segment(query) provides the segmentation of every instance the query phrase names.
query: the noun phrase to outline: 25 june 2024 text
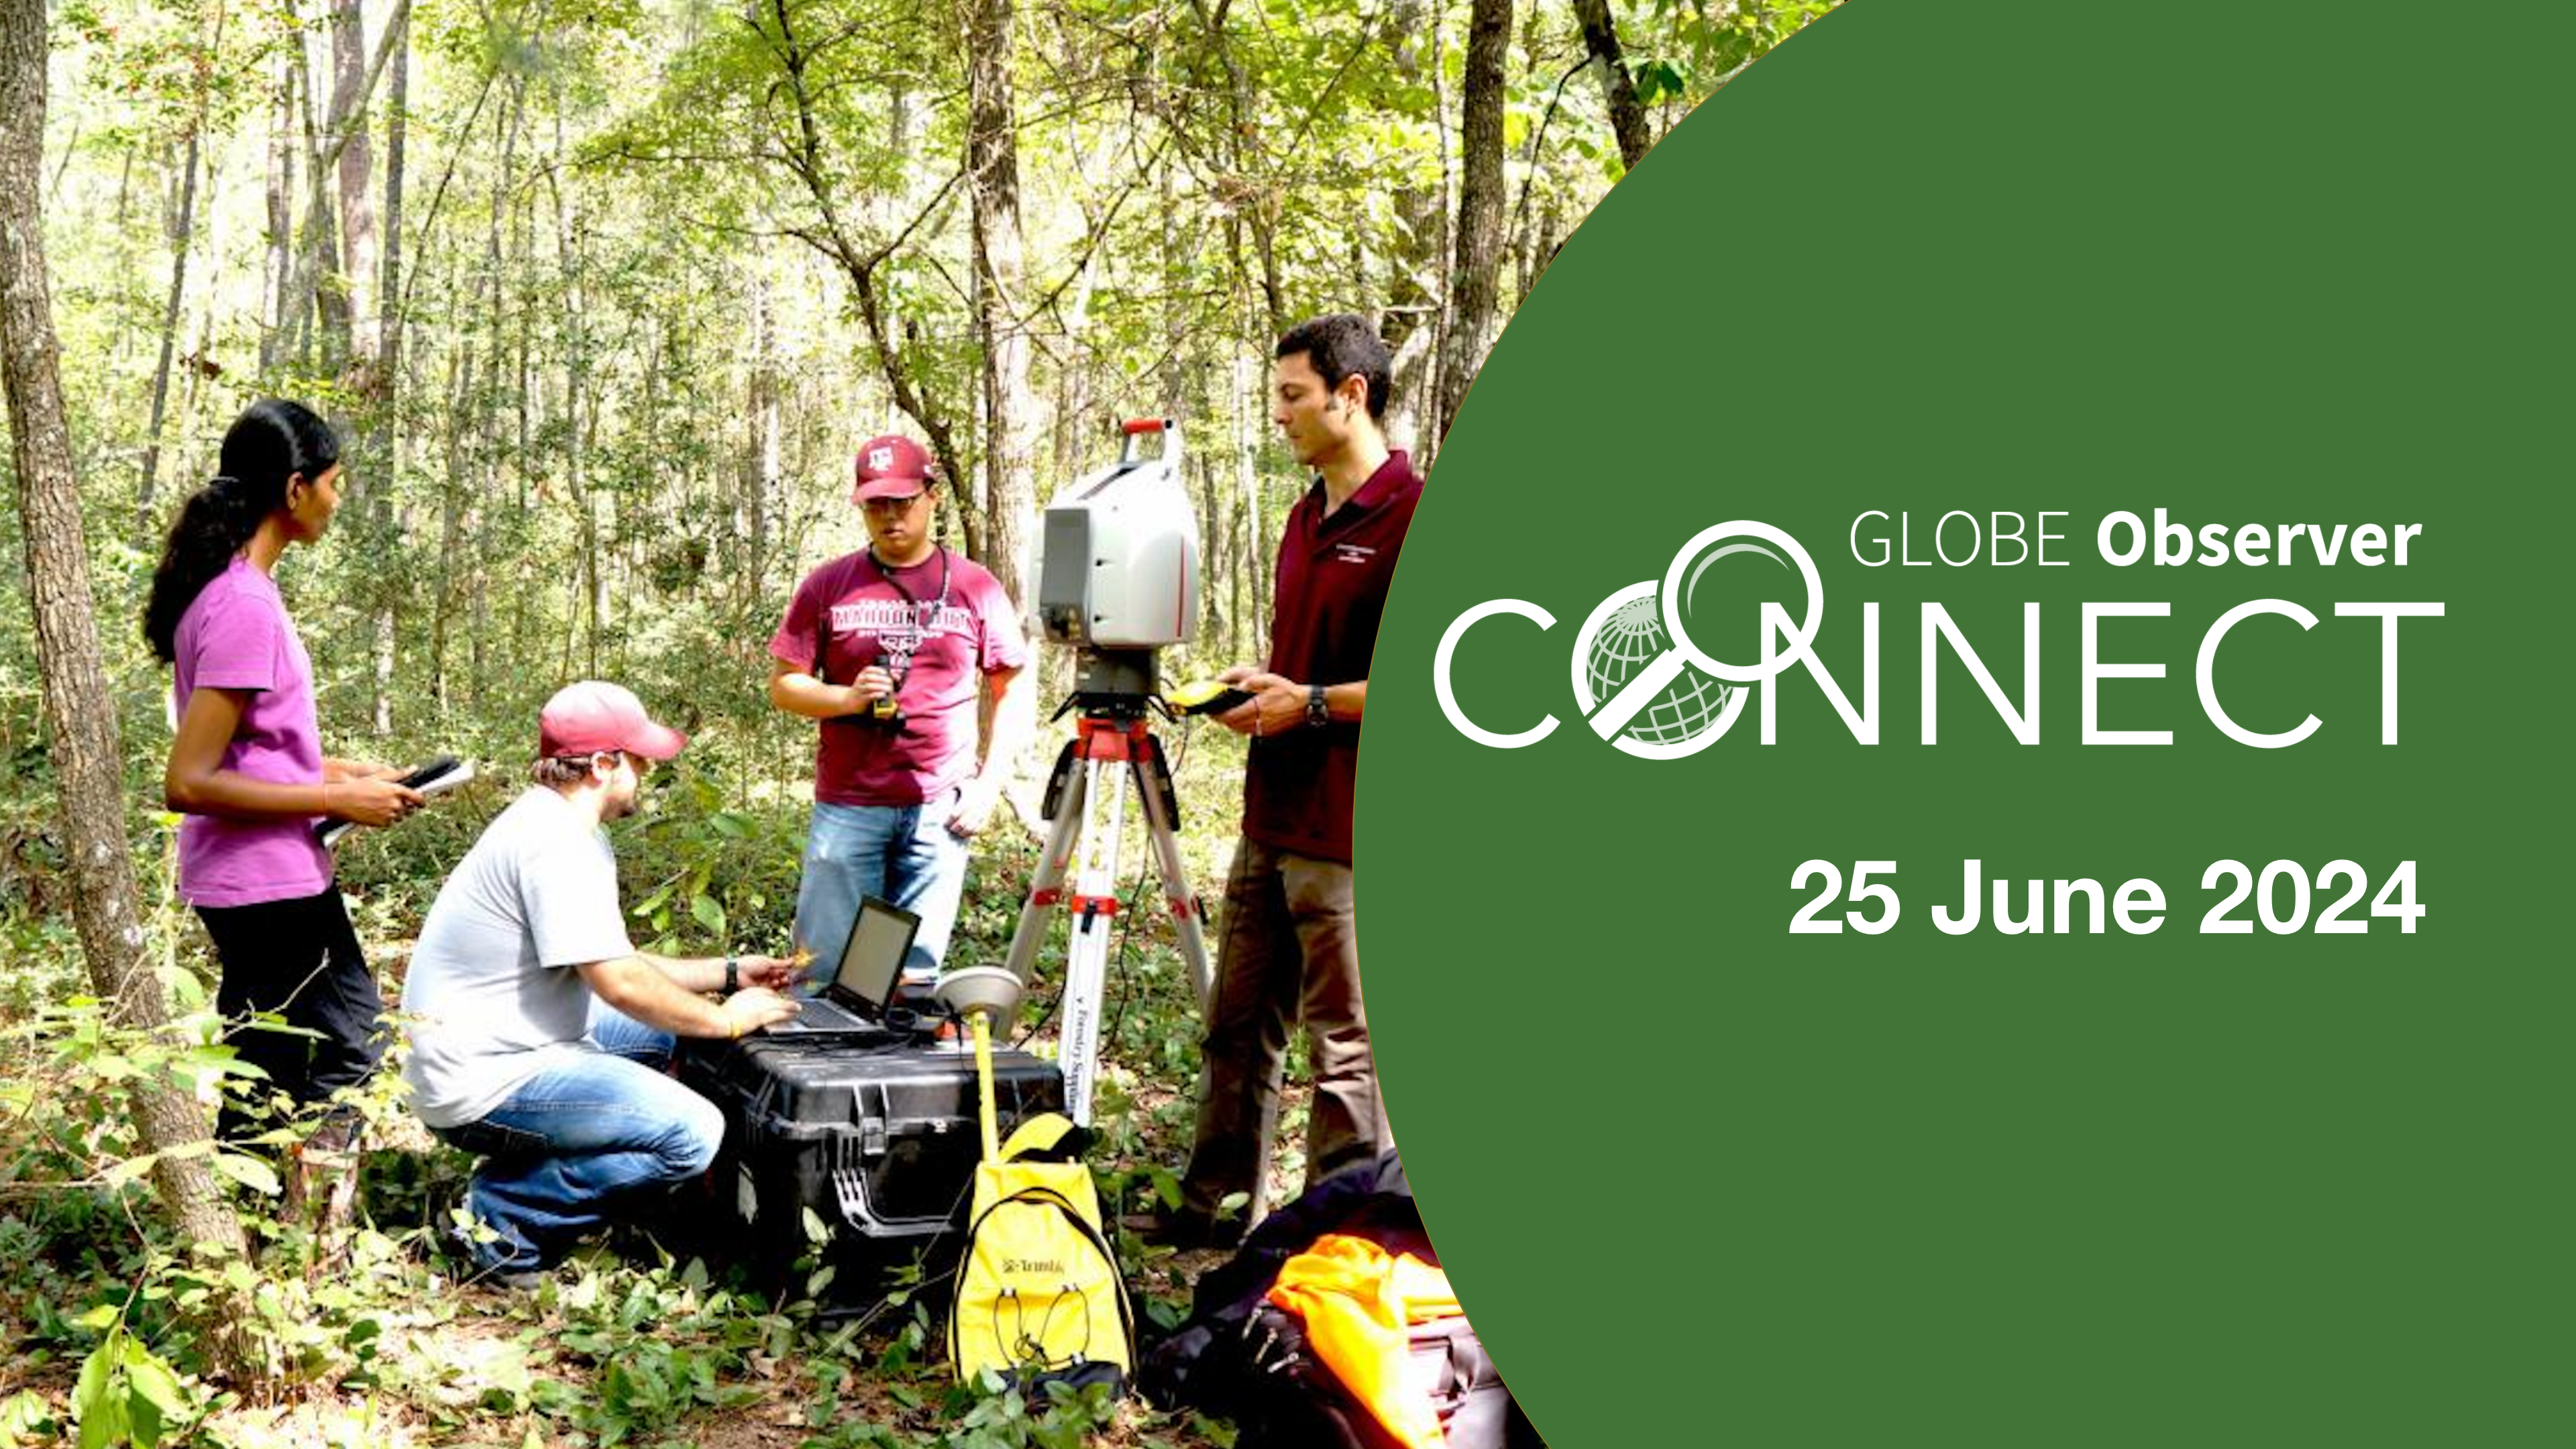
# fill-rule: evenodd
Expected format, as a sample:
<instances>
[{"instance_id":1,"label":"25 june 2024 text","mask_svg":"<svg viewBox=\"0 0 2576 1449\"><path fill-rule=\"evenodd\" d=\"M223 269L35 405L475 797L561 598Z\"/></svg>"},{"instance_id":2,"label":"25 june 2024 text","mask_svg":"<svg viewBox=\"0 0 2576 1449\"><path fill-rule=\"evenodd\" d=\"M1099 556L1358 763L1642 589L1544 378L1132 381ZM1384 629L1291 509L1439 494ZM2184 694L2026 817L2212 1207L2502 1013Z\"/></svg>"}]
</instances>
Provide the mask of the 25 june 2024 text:
<instances>
[{"instance_id":1,"label":"25 june 2024 text","mask_svg":"<svg viewBox=\"0 0 2576 1449\"><path fill-rule=\"evenodd\" d=\"M2373 873L2352 859L2331 859L2312 874L2303 863L2283 858L2256 869L2234 858L2212 862L2200 876L2200 889L2216 897L2199 920L2199 933L2217 935L2276 934L2367 935L2378 918L2394 918L2398 932L2413 935L2428 909L2417 898L2417 861L2399 861L2373 884ZM2155 879L2131 878L2109 890L2092 878L1993 879L1990 908L1983 860L1965 859L1958 888L1929 910L1933 927L1948 935L1965 935L1987 928L1998 934L2103 934L2110 925L2130 935L2150 935L2165 926L2170 909L2165 891ZM1848 873L1835 861L1815 857L1798 864L1789 882L1792 892L1816 891L1788 922L1790 934L1886 934L1907 915L1894 881L1899 869L1894 860L1855 860Z\"/></svg>"}]
</instances>

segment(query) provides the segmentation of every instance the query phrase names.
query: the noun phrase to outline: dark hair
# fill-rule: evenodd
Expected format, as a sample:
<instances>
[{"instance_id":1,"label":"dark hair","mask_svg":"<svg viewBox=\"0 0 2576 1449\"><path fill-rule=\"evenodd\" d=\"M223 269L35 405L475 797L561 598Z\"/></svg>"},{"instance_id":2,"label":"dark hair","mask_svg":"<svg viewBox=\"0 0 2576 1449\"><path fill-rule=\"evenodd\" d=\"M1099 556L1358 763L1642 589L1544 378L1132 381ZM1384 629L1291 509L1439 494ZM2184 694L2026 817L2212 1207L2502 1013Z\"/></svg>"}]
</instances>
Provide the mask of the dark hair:
<instances>
[{"instance_id":1,"label":"dark hair","mask_svg":"<svg viewBox=\"0 0 2576 1449\"><path fill-rule=\"evenodd\" d=\"M250 405L227 431L220 449L220 472L182 504L163 545L143 619L143 633L155 656L164 663L175 662L177 630L182 616L205 586L225 570L270 514L284 507L290 476L316 479L339 461L339 442L329 425L304 405L290 400L264 399Z\"/></svg>"},{"instance_id":2,"label":"dark hair","mask_svg":"<svg viewBox=\"0 0 2576 1449\"><path fill-rule=\"evenodd\" d=\"M1344 379L1357 374L1366 384L1368 410L1373 420L1383 420L1391 388L1391 353L1376 329L1366 318L1353 312L1318 316L1297 325L1281 337L1274 352L1275 361L1306 353L1313 367L1330 388L1337 389Z\"/></svg>"}]
</instances>

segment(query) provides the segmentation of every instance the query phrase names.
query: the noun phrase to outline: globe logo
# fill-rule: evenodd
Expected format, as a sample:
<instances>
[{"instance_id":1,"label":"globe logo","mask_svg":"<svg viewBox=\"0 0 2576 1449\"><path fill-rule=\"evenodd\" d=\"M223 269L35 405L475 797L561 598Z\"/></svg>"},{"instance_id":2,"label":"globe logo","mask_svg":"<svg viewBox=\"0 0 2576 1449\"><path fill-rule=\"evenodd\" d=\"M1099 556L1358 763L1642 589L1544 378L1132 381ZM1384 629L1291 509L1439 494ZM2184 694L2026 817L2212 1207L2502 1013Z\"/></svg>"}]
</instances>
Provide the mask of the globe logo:
<instances>
[{"instance_id":1,"label":"globe logo","mask_svg":"<svg viewBox=\"0 0 2576 1449\"><path fill-rule=\"evenodd\" d=\"M1772 524L1736 519L1702 529L1676 552L1664 576L1623 587L1596 605L1575 636L1570 662L1571 687L1593 733L1628 755L1661 761L1696 754L1724 735L1742 713L1750 686L1775 678L1792 666L1808 664L1823 612L1823 586L1813 559L1796 539ZM1703 575L1722 557L1754 554L1795 573L1805 592L1804 615L1792 624L1776 603L1763 603L1763 655L1753 664L1717 659L1685 633L1690 605ZM1434 691L1442 713L1460 733L1489 748L1514 749L1536 744L1553 733L1560 721L1551 713L1534 726L1510 733L1484 728L1467 717L1456 696L1450 671L1461 640L1470 627L1493 615L1510 614L1552 629L1557 621L1541 604L1503 597L1479 604L1458 615L1444 631L1432 663Z\"/></svg>"},{"instance_id":2,"label":"globe logo","mask_svg":"<svg viewBox=\"0 0 2576 1449\"><path fill-rule=\"evenodd\" d=\"M1650 579L1617 591L1594 610L1575 639L1573 683L1578 702L1587 716L1615 697L1641 672L1672 650L1659 605L1657 584ZM1696 753L1721 737L1744 705L1744 689L1720 682L1697 669L1684 666L1611 736L1614 747L1640 758L1671 759Z\"/></svg>"},{"instance_id":3,"label":"globe logo","mask_svg":"<svg viewBox=\"0 0 2576 1449\"><path fill-rule=\"evenodd\" d=\"M1619 605L1605 621L1587 653L1586 664L1593 700L1610 700L1630 678L1668 648L1657 600L1651 592ZM1626 726L1623 737L1659 746L1686 743L1712 728L1733 690L1687 667Z\"/></svg>"}]
</instances>

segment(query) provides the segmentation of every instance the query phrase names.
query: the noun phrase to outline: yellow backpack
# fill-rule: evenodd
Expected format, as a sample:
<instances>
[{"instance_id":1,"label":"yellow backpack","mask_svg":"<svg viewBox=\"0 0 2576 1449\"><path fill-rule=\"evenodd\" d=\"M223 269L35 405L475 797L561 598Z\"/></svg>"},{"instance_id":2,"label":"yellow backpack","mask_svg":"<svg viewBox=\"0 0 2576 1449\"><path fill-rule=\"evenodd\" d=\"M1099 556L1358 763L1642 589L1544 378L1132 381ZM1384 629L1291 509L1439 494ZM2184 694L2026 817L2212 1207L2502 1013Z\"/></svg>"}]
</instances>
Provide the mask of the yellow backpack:
<instances>
[{"instance_id":1,"label":"yellow backpack","mask_svg":"<svg viewBox=\"0 0 2576 1449\"><path fill-rule=\"evenodd\" d=\"M1095 1186L1088 1165L1078 1160L1044 1160L1044 1154L1061 1150L1075 1126L1060 1114L1041 1114L1022 1123L1006 1144L997 1145L989 1075L988 1037L980 1014L975 1020L986 1156L976 1169L969 1231L948 1319L948 1348L960 1382L974 1382L983 1369L994 1369L1022 1387L1053 1379L1080 1386L1100 1382L1121 1393L1135 1365L1132 1316L1114 1251L1104 1234Z\"/></svg>"}]
</instances>

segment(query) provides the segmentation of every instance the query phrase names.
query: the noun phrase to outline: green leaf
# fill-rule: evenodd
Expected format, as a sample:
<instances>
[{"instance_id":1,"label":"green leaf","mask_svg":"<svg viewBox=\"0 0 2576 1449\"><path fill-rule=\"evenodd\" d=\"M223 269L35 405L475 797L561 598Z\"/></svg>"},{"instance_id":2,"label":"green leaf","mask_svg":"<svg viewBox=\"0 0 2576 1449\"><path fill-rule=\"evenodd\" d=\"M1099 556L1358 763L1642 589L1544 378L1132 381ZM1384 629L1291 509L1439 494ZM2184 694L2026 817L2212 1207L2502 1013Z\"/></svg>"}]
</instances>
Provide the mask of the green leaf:
<instances>
[{"instance_id":1,"label":"green leaf","mask_svg":"<svg viewBox=\"0 0 2576 1449\"><path fill-rule=\"evenodd\" d=\"M699 925L721 938L726 932L726 917L722 906L709 896L700 893L690 901L690 913Z\"/></svg>"},{"instance_id":2,"label":"green leaf","mask_svg":"<svg viewBox=\"0 0 2576 1449\"><path fill-rule=\"evenodd\" d=\"M231 1153L218 1153L211 1161L216 1171L240 1184L264 1195L275 1196L281 1193L281 1184L275 1171L267 1163L246 1155Z\"/></svg>"},{"instance_id":3,"label":"green leaf","mask_svg":"<svg viewBox=\"0 0 2576 1449\"><path fill-rule=\"evenodd\" d=\"M187 1410L187 1396L175 1374L140 1342L128 1336L122 1357L129 1389L127 1405L132 1436L137 1449L154 1449L166 1420L181 1417Z\"/></svg>"},{"instance_id":4,"label":"green leaf","mask_svg":"<svg viewBox=\"0 0 2576 1449\"><path fill-rule=\"evenodd\" d=\"M73 1393L72 1410L78 1426L78 1449L106 1449L130 1437L124 1395L118 1393L114 1368L122 1334L113 1332L84 1361Z\"/></svg>"},{"instance_id":5,"label":"green leaf","mask_svg":"<svg viewBox=\"0 0 2576 1449\"><path fill-rule=\"evenodd\" d=\"M122 1311L119 1305L112 1303L101 1303L93 1307L72 1321L76 1326L96 1331L104 1331L116 1322Z\"/></svg>"},{"instance_id":6,"label":"green leaf","mask_svg":"<svg viewBox=\"0 0 2576 1449\"><path fill-rule=\"evenodd\" d=\"M112 1188L138 1180L150 1171L157 1161L158 1155L148 1153L132 1158L126 1159L110 1166L102 1176L103 1183Z\"/></svg>"},{"instance_id":7,"label":"green leaf","mask_svg":"<svg viewBox=\"0 0 2576 1449\"><path fill-rule=\"evenodd\" d=\"M32 1390L21 1390L0 1404L0 1445L14 1445L41 1432L50 1419L49 1406L44 1398Z\"/></svg>"},{"instance_id":8,"label":"green leaf","mask_svg":"<svg viewBox=\"0 0 2576 1449\"><path fill-rule=\"evenodd\" d=\"M819 1246L828 1241L830 1235L829 1228L816 1212L810 1207L800 1208L803 1229L808 1242Z\"/></svg>"}]
</instances>

